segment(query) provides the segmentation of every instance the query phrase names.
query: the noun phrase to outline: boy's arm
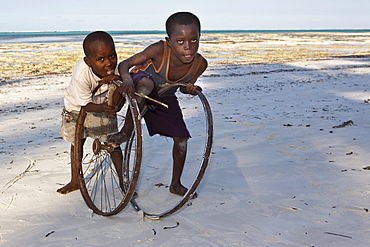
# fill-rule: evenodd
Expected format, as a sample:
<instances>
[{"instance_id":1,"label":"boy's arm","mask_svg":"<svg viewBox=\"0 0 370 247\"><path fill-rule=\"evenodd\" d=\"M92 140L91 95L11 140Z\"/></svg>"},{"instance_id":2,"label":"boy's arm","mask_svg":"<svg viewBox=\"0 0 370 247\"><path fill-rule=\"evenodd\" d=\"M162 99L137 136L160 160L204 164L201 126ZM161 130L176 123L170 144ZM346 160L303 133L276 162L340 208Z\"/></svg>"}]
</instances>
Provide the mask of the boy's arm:
<instances>
[{"instance_id":1,"label":"boy's arm","mask_svg":"<svg viewBox=\"0 0 370 247\"><path fill-rule=\"evenodd\" d=\"M90 102L85 106L85 110L88 112L94 112L98 113L105 112L112 116L114 116L118 110L119 111L122 108L123 104L121 104L117 106L110 106L106 103L97 104L92 102ZM111 83L116 80L121 80L121 77L117 75L109 75L102 78L103 83L107 84Z\"/></svg>"},{"instance_id":2,"label":"boy's arm","mask_svg":"<svg viewBox=\"0 0 370 247\"><path fill-rule=\"evenodd\" d=\"M97 112L95 113L107 112L109 115L114 116L116 113L118 109L118 107L114 106L108 106L108 104L106 103L98 104L90 102L85 107L86 112Z\"/></svg>"},{"instance_id":3,"label":"boy's arm","mask_svg":"<svg viewBox=\"0 0 370 247\"><path fill-rule=\"evenodd\" d=\"M127 59L122 61L119 65L118 69L119 73L122 78L123 85L121 87L121 92L128 92L133 93L134 91L134 85L131 77L129 73L130 68L136 65L138 65L150 59L154 62L162 58L163 48L163 42L159 42L151 45L144 49L143 51L136 54Z\"/></svg>"},{"instance_id":4,"label":"boy's arm","mask_svg":"<svg viewBox=\"0 0 370 247\"><path fill-rule=\"evenodd\" d=\"M208 66L208 63L203 57L201 65L195 76L186 84L186 87L181 87L180 90L182 93L187 94L196 95L196 90L201 91L202 91L202 88L198 86L195 85L195 83L200 76L201 76Z\"/></svg>"}]
</instances>

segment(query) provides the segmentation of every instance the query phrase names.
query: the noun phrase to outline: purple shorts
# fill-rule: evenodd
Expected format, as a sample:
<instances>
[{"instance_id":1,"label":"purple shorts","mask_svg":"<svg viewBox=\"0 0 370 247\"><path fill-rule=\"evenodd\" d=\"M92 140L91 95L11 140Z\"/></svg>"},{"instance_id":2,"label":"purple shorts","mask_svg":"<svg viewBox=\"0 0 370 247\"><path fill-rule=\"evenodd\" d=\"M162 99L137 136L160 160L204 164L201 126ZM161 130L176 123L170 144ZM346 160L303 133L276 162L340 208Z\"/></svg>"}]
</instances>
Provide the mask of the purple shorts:
<instances>
[{"instance_id":1,"label":"purple shorts","mask_svg":"<svg viewBox=\"0 0 370 247\"><path fill-rule=\"evenodd\" d=\"M148 109L144 116L148 131L150 136L157 134L164 136L171 137L176 137L189 138L191 137L183 118L182 112L180 108L179 103L175 95L171 96L159 97L158 92L155 86L153 90L148 96L150 97L164 103L168 105L168 108L166 108L161 105L147 99L146 102ZM142 71L140 71L135 74L131 74L134 84L136 85L138 81L145 77L152 79L149 75Z\"/></svg>"}]
</instances>

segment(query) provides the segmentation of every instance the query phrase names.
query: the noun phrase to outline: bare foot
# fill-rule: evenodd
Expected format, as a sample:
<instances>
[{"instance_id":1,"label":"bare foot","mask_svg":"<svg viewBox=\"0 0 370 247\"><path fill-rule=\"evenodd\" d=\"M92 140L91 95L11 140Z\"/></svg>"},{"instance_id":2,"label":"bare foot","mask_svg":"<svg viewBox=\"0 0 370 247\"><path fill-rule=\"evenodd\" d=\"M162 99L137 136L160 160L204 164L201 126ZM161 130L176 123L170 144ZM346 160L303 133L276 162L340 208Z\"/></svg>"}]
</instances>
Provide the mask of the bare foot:
<instances>
[{"instance_id":1,"label":"bare foot","mask_svg":"<svg viewBox=\"0 0 370 247\"><path fill-rule=\"evenodd\" d=\"M118 145L127 141L128 137L127 136L124 132L119 132L117 133L112 135L108 135L107 138L107 142L110 143L116 144Z\"/></svg>"},{"instance_id":2,"label":"bare foot","mask_svg":"<svg viewBox=\"0 0 370 247\"><path fill-rule=\"evenodd\" d=\"M177 195L184 196L188 190L187 188L180 184L179 186L171 185L169 188L170 192ZM197 193L195 192L191 198L189 199L194 199L198 197Z\"/></svg>"},{"instance_id":3,"label":"bare foot","mask_svg":"<svg viewBox=\"0 0 370 247\"><path fill-rule=\"evenodd\" d=\"M79 189L77 182L71 182L62 187L57 190L57 193L61 195L63 195L67 194L71 192Z\"/></svg>"}]
</instances>

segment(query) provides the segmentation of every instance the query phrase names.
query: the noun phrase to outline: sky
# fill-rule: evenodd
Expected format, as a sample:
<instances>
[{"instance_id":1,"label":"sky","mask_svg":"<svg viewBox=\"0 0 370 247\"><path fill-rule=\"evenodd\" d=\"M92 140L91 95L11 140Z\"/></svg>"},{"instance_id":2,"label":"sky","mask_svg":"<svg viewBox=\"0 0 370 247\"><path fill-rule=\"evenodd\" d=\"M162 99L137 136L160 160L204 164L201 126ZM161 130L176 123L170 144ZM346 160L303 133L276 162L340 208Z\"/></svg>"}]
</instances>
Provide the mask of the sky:
<instances>
[{"instance_id":1,"label":"sky","mask_svg":"<svg viewBox=\"0 0 370 247\"><path fill-rule=\"evenodd\" d=\"M200 18L203 30L265 30L288 29L370 29L370 0L271 0L209 0L205 1L199 0L176 1L170 0L162 0L150 1L142 0L138 1L112 0L31 0L0 0L0 32L25 31L83 31L104 30L108 31L119 30L164 30L164 23L171 14L180 11L191 11Z\"/></svg>"}]
</instances>

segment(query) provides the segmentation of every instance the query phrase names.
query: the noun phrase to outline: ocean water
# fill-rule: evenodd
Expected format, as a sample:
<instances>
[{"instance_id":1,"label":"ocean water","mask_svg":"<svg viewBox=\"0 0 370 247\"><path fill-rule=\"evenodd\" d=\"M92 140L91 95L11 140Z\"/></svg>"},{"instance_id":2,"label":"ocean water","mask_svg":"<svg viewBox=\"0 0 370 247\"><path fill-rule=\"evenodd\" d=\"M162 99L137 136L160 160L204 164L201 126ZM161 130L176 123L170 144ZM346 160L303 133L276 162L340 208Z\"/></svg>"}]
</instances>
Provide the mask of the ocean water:
<instances>
[{"instance_id":1,"label":"ocean water","mask_svg":"<svg viewBox=\"0 0 370 247\"><path fill-rule=\"evenodd\" d=\"M49 43L72 42L82 42L83 38L91 31L60 31L56 32L0 32L0 43ZM152 39L156 40L165 38L165 31L155 30L149 31L106 31L113 36L115 41L126 41L130 42L141 41L144 39ZM370 32L370 29L320 29L318 30L203 30L202 33L275 33L292 33L303 32L307 33L312 32L340 32L344 33L363 32Z\"/></svg>"}]
</instances>

